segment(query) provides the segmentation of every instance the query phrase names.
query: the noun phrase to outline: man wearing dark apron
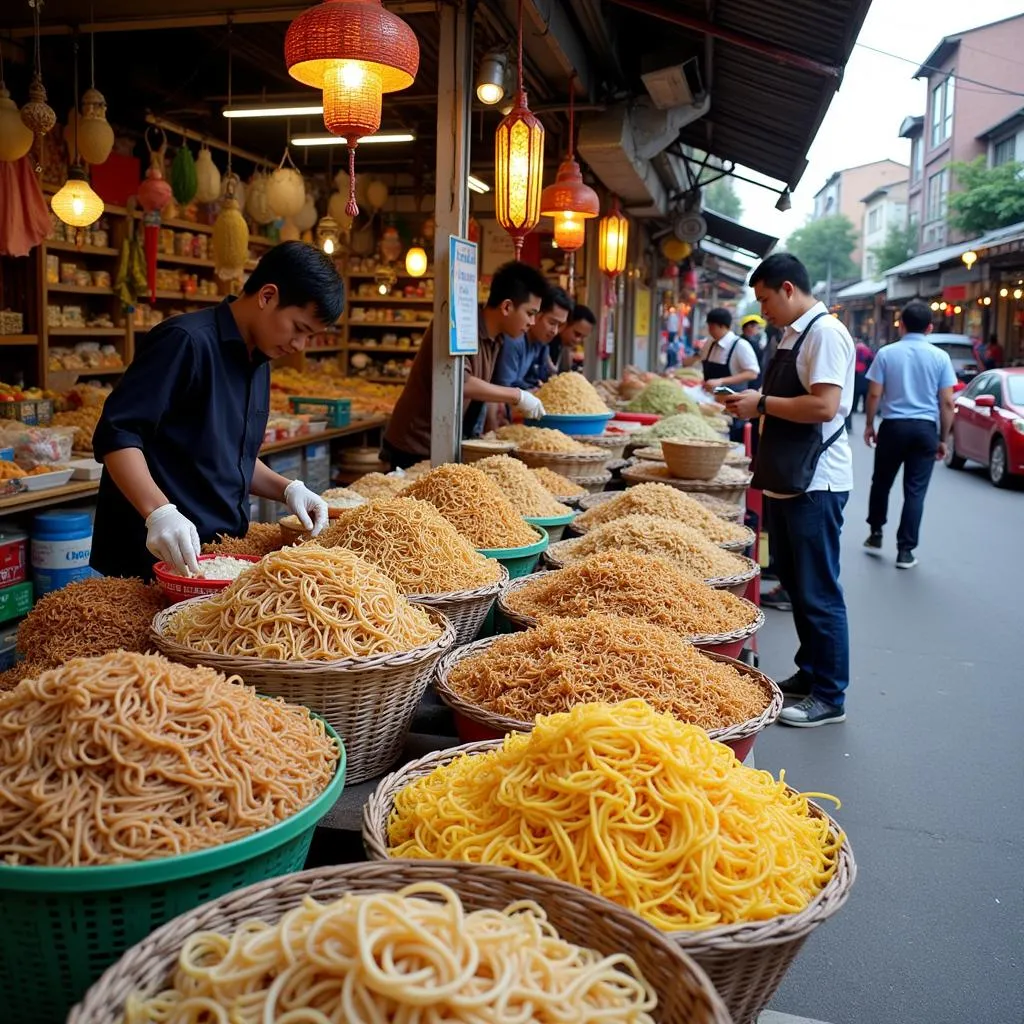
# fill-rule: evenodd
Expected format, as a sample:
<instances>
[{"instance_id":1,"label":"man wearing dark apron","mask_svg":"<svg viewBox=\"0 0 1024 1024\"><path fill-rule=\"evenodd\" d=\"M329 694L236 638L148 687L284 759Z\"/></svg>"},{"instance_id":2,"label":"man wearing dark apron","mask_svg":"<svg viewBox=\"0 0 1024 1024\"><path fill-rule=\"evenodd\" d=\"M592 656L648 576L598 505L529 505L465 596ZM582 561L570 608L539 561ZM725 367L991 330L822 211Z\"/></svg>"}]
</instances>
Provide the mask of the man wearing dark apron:
<instances>
[{"instance_id":1,"label":"man wearing dark apron","mask_svg":"<svg viewBox=\"0 0 1024 1024\"><path fill-rule=\"evenodd\" d=\"M846 607L839 579L839 556L843 511L853 485L852 454L844 426L854 395L854 344L844 326L813 298L807 270L790 254L775 254L757 267L749 280L766 318L786 331L765 373L763 389L726 398L727 408L741 419L760 417L760 439L752 485L764 492L767 506L770 544L780 582L790 596L800 645L795 658L798 672L779 684L787 696L803 698L795 705L784 709L779 720L790 726L811 727L845 721L845 693L849 680L849 640Z\"/></svg>"},{"instance_id":2,"label":"man wearing dark apron","mask_svg":"<svg viewBox=\"0 0 1024 1024\"><path fill-rule=\"evenodd\" d=\"M711 309L707 316L707 330L711 340L700 354L684 362L689 366L699 358L702 363L705 390L712 393L716 386L728 386L734 391L745 390L758 377L759 367L756 354L748 342L731 332L731 314L724 308ZM738 442L743 440L743 421L735 419L730 428L730 440Z\"/></svg>"}]
</instances>

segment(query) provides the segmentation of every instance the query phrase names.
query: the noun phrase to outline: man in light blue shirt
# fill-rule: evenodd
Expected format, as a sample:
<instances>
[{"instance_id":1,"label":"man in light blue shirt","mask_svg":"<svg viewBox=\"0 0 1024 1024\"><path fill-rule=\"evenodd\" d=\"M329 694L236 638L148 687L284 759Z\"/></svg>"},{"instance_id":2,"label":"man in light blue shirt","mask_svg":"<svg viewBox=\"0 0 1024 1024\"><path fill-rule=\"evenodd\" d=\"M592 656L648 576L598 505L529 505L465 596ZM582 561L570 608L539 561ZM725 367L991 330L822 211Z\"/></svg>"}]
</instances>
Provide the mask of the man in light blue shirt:
<instances>
[{"instance_id":1,"label":"man in light blue shirt","mask_svg":"<svg viewBox=\"0 0 1024 1024\"><path fill-rule=\"evenodd\" d=\"M882 552L884 526L887 519L889 495L899 469L903 468L904 503L897 535L897 569L911 569L918 563L914 553L918 544L925 497L935 461L944 459L953 420L953 388L957 380L949 355L926 338L932 329L931 311L925 302L914 300L903 309L900 320L902 340L879 351L868 371L869 390L866 405L865 443L876 450L867 521L871 532L863 547L874 556ZM873 420L880 409L883 423L876 433Z\"/></svg>"}]
</instances>

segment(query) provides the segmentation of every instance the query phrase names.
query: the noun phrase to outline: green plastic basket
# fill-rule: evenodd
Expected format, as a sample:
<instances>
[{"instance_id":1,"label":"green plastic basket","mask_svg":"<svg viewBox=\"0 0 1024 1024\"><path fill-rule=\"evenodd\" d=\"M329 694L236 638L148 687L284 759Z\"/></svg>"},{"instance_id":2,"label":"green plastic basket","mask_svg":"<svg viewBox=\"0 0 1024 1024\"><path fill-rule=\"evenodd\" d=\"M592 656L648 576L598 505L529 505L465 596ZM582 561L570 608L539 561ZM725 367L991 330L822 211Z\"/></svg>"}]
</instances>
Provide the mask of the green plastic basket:
<instances>
[{"instance_id":1,"label":"green plastic basket","mask_svg":"<svg viewBox=\"0 0 1024 1024\"><path fill-rule=\"evenodd\" d=\"M527 522L532 525L542 527L548 533L549 543L554 543L562 539L567 526L572 522L576 515L576 511L570 511L569 513L550 517L525 517Z\"/></svg>"},{"instance_id":2,"label":"green plastic basket","mask_svg":"<svg viewBox=\"0 0 1024 1024\"><path fill-rule=\"evenodd\" d=\"M544 551L548 548L550 541L547 529L528 519L532 528L538 533L539 539L535 544L522 547L505 549L476 549L484 556L495 559L505 566L511 579L516 579L530 574L534 572ZM477 637L479 639L494 635L496 631L505 632L511 631L511 627L498 612L496 603L489 613Z\"/></svg>"},{"instance_id":3,"label":"green plastic basket","mask_svg":"<svg viewBox=\"0 0 1024 1024\"><path fill-rule=\"evenodd\" d=\"M344 786L346 755L340 736L324 723L340 752L338 768L330 784L316 800L287 820L245 838L218 847L154 861L97 867L61 868L0 866L0 1022L12 1024L61 1024L70 1009L100 975L127 950L169 920L229 892L266 879L302 870L316 825L337 800Z\"/></svg>"}]
</instances>

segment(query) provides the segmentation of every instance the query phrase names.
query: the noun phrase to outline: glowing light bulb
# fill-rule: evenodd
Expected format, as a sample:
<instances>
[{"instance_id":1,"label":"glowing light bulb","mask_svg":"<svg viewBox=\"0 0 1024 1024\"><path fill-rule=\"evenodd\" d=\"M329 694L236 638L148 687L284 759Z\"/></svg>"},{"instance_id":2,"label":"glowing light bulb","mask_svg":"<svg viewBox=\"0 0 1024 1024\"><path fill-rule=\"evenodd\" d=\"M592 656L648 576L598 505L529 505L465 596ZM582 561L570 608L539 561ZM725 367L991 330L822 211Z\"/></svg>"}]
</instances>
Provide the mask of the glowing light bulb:
<instances>
[{"instance_id":1,"label":"glowing light bulb","mask_svg":"<svg viewBox=\"0 0 1024 1024\"><path fill-rule=\"evenodd\" d=\"M345 88L354 89L359 88L364 82L366 75L366 70L362 62L354 61L341 61L340 72L341 81Z\"/></svg>"},{"instance_id":2,"label":"glowing light bulb","mask_svg":"<svg viewBox=\"0 0 1024 1024\"><path fill-rule=\"evenodd\" d=\"M323 251L328 255L333 255L335 248L335 244L332 238L326 238L323 242Z\"/></svg>"},{"instance_id":3,"label":"glowing light bulb","mask_svg":"<svg viewBox=\"0 0 1024 1024\"><path fill-rule=\"evenodd\" d=\"M79 217L85 212L85 204L82 198L77 196L72 199L72 210L75 215Z\"/></svg>"},{"instance_id":4,"label":"glowing light bulb","mask_svg":"<svg viewBox=\"0 0 1024 1024\"><path fill-rule=\"evenodd\" d=\"M493 83L482 83L476 87L477 95L479 100L486 105L494 105L500 102L504 95L504 90L502 85Z\"/></svg>"},{"instance_id":5,"label":"glowing light bulb","mask_svg":"<svg viewBox=\"0 0 1024 1024\"><path fill-rule=\"evenodd\" d=\"M1013 293L1013 297L1018 300L1020 300L1024 294L1024 290L1023 292L1021 288L1016 288Z\"/></svg>"},{"instance_id":6,"label":"glowing light bulb","mask_svg":"<svg viewBox=\"0 0 1024 1024\"><path fill-rule=\"evenodd\" d=\"M1009 291L1006 287L1002 287L999 292L1000 297L1005 298L1009 295Z\"/></svg>"}]
</instances>

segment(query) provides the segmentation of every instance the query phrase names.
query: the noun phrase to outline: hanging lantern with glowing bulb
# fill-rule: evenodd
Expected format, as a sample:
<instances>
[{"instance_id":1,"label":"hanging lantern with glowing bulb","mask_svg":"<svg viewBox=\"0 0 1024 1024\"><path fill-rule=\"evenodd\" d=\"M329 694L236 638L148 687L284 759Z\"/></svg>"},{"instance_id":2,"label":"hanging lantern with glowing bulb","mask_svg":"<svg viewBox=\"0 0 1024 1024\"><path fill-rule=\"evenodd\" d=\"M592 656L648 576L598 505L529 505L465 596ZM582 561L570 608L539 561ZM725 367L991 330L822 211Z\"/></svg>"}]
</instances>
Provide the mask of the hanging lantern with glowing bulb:
<instances>
[{"instance_id":1,"label":"hanging lantern with glowing bulb","mask_svg":"<svg viewBox=\"0 0 1024 1024\"><path fill-rule=\"evenodd\" d=\"M345 138L349 151L349 191L347 207L350 217L359 213L355 190L355 150L360 139L377 131L381 125L382 93L407 89L414 81L419 62L419 44L410 26L382 6L381 0L325 0L304 12L289 25L285 41L285 58L288 71L293 78L323 92L324 122L329 133Z\"/></svg>"},{"instance_id":2,"label":"hanging lantern with glowing bulb","mask_svg":"<svg viewBox=\"0 0 1024 1024\"><path fill-rule=\"evenodd\" d=\"M1024 291L1020 288L1016 288L1013 293L1014 300L1020 300L1024 295Z\"/></svg>"},{"instance_id":3,"label":"hanging lantern with glowing bulb","mask_svg":"<svg viewBox=\"0 0 1024 1024\"><path fill-rule=\"evenodd\" d=\"M248 257L249 239L249 229L236 196L237 175L229 171L225 185L226 195L213 227L212 240L215 272L220 279L229 281L242 279Z\"/></svg>"},{"instance_id":4,"label":"hanging lantern with glowing bulb","mask_svg":"<svg viewBox=\"0 0 1024 1024\"><path fill-rule=\"evenodd\" d=\"M625 270L627 259L628 237L629 228L628 221L621 211L618 198L614 196L611 210L600 220L599 235L599 264L601 271L609 277L613 279Z\"/></svg>"},{"instance_id":5,"label":"hanging lantern with glowing bulb","mask_svg":"<svg viewBox=\"0 0 1024 1024\"><path fill-rule=\"evenodd\" d=\"M406 272L412 277L417 278L424 276L428 267L428 259L426 251L418 242L408 249L405 259Z\"/></svg>"},{"instance_id":6,"label":"hanging lantern with glowing bulb","mask_svg":"<svg viewBox=\"0 0 1024 1024\"><path fill-rule=\"evenodd\" d=\"M999 290L999 296L1002 298L1006 298L1009 294L1009 288L1004 287Z\"/></svg>"},{"instance_id":7,"label":"hanging lantern with glowing bulb","mask_svg":"<svg viewBox=\"0 0 1024 1024\"><path fill-rule=\"evenodd\" d=\"M316 244L329 256L333 256L338 249L340 238L340 231L338 223L332 216L328 215L320 219L316 228Z\"/></svg>"},{"instance_id":8,"label":"hanging lantern with glowing bulb","mask_svg":"<svg viewBox=\"0 0 1024 1024\"><path fill-rule=\"evenodd\" d=\"M524 239L537 225L540 220L543 170L544 130L539 120L529 109L523 83L523 61L522 57L523 23L522 0L518 2L518 19L517 93L512 110L499 124L495 138L495 213L498 223L513 239L516 260L520 258Z\"/></svg>"},{"instance_id":9,"label":"hanging lantern with glowing bulb","mask_svg":"<svg viewBox=\"0 0 1024 1024\"><path fill-rule=\"evenodd\" d=\"M74 166L69 169L67 180L60 190L51 198L51 210L64 223L73 227L86 227L94 223L104 212L104 202L91 187L84 169L80 166Z\"/></svg>"},{"instance_id":10,"label":"hanging lantern with glowing bulb","mask_svg":"<svg viewBox=\"0 0 1024 1024\"><path fill-rule=\"evenodd\" d=\"M574 75L570 81L568 153L560 166L554 183L543 190L541 197L541 215L554 218L554 239L559 249L572 253L582 247L585 239L585 220L599 216L600 202L597 193L583 182L581 170L574 156Z\"/></svg>"},{"instance_id":11,"label":"hanging lantern with glowing bulb","mask_svg":"<svg viewBox=\"0 0 1024 1024\"><path fill-rule=\"evenodd\" d=\"M974 264L978 258L977 253L972 250L967 250L961 256L961 260L969 270L972 269Z\"/></svg>"}]
</instances>

